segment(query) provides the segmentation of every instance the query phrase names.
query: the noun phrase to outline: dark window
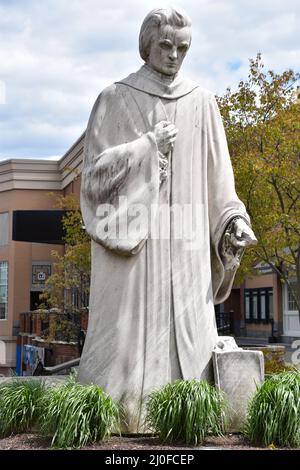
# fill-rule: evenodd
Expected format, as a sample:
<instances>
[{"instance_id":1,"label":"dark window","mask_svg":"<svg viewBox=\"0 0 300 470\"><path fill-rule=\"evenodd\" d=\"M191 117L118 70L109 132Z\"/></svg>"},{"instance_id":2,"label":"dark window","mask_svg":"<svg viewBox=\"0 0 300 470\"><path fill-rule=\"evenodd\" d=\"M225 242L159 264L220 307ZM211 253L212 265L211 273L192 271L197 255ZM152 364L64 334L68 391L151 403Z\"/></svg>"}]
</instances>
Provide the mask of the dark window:
<instances>
[{"instance_id":1,"label":"dark window","mask_svg":"<svg viewBox=\"0 0 300 470\"><path fill-rule=\"evenodd\" d=\"M30 294L30 310L32 311L37 310L42 302L40 299L40 295L44 292L40 291L31 291Z\"/></svg>"},{"instance_id":2,"label":"dark window","mask_svg":"<svg viewBox=\"0 0 300 470\"><path fill-rule=\"evenodd\" d=\"M273 288L257 288L255 289L245 289L245 317L247 322L251 323L259 322L263 322L268 323L273 317Z\"/></svg>"}]
</instances>

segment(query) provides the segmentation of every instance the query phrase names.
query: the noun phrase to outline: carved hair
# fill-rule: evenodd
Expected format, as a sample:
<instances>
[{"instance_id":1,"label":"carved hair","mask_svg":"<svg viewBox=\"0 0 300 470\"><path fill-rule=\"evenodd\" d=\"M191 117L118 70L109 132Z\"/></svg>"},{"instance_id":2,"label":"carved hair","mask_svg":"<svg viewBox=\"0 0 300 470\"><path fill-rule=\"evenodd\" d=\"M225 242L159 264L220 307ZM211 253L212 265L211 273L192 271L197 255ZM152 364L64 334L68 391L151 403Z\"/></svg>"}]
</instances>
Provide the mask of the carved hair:
<instances>
[{"instance_id":1,"label":"carved hair","mask_svg":"<svg viewBox=\"0 0 300 470\"><path fill-rule=\"evenodd\" d=\"M143 60L147 61L149 55L151 43L154 37L158 32L161 26L168 25L179 28L187 27L191 27L192 22L185 12L181 10L180 11L174 8L168 8L166 9L154 9L147 15L142 24L139 37L139 48L140 54Z\"/></svg>"}]
</instances>

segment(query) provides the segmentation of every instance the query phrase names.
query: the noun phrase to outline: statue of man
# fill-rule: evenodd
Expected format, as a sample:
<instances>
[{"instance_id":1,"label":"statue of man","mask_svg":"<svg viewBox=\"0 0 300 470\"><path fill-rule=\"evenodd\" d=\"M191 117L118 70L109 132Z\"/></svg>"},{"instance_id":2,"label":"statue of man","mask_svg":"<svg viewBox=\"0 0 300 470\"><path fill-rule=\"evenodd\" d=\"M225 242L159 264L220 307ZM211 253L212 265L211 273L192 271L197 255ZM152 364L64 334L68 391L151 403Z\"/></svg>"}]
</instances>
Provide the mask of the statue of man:
<instances>
[{"instance_id":1,"label":"statue of man","mask_svg":"<svg viewBox=\"0 0 300 470\"><path fill-rule=\"evenodd\" d=\"M136 72L104 89L94 105L86 131L81 201L85 226L92 239L92 266L89 325L80 365L79 382L99 384L114 399L122 402L127 413L126 423L128 432L141 432L143 423L143 403L151 391L177 379L210 378L212 352L218 337L215 320L214 304L222 303L229 295L239 260L245 246L256 242L245 207L236 195L233 174L221 117L213 94L178 74L180 68L191 43L191 22L187 15L174 9L158 9L150 12L142 24L139 41L140 54L145 64Z\"/></svg>"}]
</instances>

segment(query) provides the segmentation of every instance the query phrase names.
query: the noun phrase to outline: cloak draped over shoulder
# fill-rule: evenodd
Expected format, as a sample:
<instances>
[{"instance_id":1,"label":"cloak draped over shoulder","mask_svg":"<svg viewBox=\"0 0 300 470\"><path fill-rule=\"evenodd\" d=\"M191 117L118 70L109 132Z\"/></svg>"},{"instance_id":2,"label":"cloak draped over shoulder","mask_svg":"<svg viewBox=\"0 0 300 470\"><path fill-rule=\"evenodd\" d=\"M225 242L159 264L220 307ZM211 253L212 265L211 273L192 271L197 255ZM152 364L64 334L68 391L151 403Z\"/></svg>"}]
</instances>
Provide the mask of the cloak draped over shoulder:
<instances>
[{"instance_id":1,"label":"cloak draped over shoulder","mask_svg":"<svg viewBox=\"0 0 300 470\"><path fill-rule=\"evenodd\" d=\"M86 133L82 179L81 206L86 228L92 239L92 268L89 325L79 371L79 381L86 383L97 383L115 399L123 402L127 412L127 432L136 432L142 429L142 403L148 393L178 378L209 378L212 351L217 339L214 304L224 301L229 295L235 272L225 270L219 254L219 246L226 227L232 218L239 216L249 222L245 207L236 195L233 174L221 117L213 94L201 88L193 82L178 77L173 81L163 80L161 76L144 65L139 71L105 89L98 98L93 108ZM179 131L173 150L169 155L167 180L160 184L158 150L152 129L162 120L170 120ZM152 225L144 218L140 219L139 230L134 222L137 206L152 215ZM182 209L182 218L175 217L173 208ZM181 233L194 234L194 239L177 235ZM153 236L153 225L158 235Z\"/></svg>"}]
</instances>

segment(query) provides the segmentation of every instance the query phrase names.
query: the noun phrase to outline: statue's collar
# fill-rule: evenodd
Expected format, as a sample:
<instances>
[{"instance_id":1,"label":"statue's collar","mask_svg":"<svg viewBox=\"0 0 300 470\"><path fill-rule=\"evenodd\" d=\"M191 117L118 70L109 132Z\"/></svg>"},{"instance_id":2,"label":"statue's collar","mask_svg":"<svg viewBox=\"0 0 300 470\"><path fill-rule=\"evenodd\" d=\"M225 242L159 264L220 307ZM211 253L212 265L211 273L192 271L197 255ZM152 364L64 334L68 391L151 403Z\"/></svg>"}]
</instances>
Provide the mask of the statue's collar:
<instances>
[{"instance_id":1,"label":"statue's collar","mask_svg":"<svg viewBox=\"0 0 300 470\"><path fill-rule=\"evenodd\" d=\"M168 77L155 71L147 65L143 65L137 72L131 74L126 78L120 81L116 82L117 83L129 86L140 91L166 99L176 99L186 95L199 86L196 83L190 80L181 78L178 74L174 77Z\"/></svg>"}]
</instances>

